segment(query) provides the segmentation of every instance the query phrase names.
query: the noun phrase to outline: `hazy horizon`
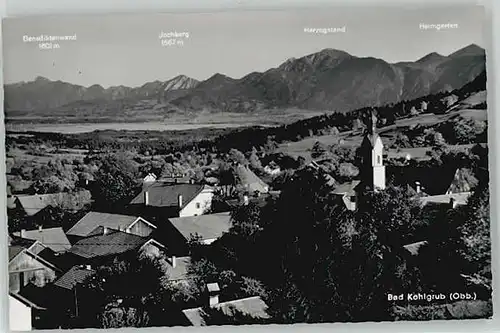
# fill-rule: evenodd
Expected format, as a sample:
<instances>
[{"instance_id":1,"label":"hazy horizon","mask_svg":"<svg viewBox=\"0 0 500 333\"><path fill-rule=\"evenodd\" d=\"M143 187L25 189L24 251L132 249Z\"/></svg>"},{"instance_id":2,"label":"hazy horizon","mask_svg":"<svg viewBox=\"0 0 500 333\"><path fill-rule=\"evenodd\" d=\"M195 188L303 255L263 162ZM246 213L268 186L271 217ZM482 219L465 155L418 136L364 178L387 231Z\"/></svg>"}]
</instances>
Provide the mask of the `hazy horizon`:
<instances>
[{"instance_id":1,"label":"hazy horizon","mask_svg":"<svg viewBox=\"0 0 500 333\"><path fill-rule=\"evenodd\" d=\"M59 80L87 87L98 84L104 87L117 86L139 87L148 82L169 80L179 75L184 75L202 81L218 73L237 79L253 72L262 72L278 66L290 58L298 58L327 49L337 49L358 57L375 57L390 63L415 61L433 52L446 56L471 44L484 48L483 32L484 8L477 6L455 6L446 8L430 7L417 9L352 7L334 8L319 10L261 11L182 14L136 14L13 18L5 20L3 28L4 48L4 79L6 84L31 81L40 76L55 81ZM37 42L29 43L23 42L23 35L36 36L41 34L54 35L77 35L77 41L61 41L59 49L39 50ZM162 47L158 36L161 31L189 32L190 36L184 39L184 46ZM419 28L419 23L432 24L450 23L459 25L457 29L423 30ZM347 31L324 34L306 33L303 28L339 28L344 26Z\"/></svg>"}]
</instances>

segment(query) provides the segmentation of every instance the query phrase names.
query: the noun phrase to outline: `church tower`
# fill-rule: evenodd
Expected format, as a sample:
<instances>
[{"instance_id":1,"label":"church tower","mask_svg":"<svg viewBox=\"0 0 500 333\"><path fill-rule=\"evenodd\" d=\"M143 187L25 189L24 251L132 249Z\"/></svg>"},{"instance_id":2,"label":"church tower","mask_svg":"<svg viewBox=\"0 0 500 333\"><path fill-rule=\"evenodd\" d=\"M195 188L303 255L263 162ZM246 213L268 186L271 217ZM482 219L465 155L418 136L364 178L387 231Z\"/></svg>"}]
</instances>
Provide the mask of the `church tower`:
<instances>
[{"instance_id":1,"label":"church tower","mask_svg":"<svg viewBox=\"0 0 500 333\"><path fill-rule=\"evenodd\" d=\"M376 132L377 118L375 113L373 110L369 116L366 133L360 148L361 159L360 172L360 179L364 189L371 190L383 190L386 188L385 167L383 164L383 144L381 138Z\"/></svg>"}]
</instances>

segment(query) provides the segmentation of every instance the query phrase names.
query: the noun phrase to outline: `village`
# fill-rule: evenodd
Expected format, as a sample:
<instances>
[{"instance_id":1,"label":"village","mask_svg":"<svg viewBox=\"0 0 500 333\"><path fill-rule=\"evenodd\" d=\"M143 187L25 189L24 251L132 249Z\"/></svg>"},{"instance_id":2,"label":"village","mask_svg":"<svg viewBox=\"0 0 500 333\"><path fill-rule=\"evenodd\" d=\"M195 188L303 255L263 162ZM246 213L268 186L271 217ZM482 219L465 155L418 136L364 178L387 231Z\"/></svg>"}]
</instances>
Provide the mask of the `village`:
<instances>
[{"instance_id":1,"label":"village","mask_svg":"<svg viewBox=\"0 0 500 333\"><path fill-rule=\"evenodd\" d=\"M23 228L9 233L9 297L12 309L22 321L14 324L26 328L57 328L78 327L75 320L84 312L85 303L84 286L102 273L103 267L112 266L119 260L134 260L145 257L163 261L163 273L169 288L188 289L197 281L196 300L176 302L177 315L173 315L171 325L211 325L213 314L208 309L218 310L223 316L234 317L232 323L241 324L251 322L273 322L262 288L243 284L243 291L225 292L224 288L234 289L223 275L196 276L192 256L201 250L209 253L211 246L230 234L245 207L265 208L268 203L280 197L281 189L270 186L255 173L244 157L232 159L225 171L226 182L220 172L212 172L220 178L211 176L200 178L180 172L163 173L147 172L140 181L142 185L127 202L106 211L106 203L95 203L91 193L95 193L95 180L85 178L77 191L43 194L12 194L8 196L10 210L26 220L41 221L31 229ZM332 204L355 213L367 193L384 192L390 183L405 189L421 208L447 211L465 207L479 181L457 163L432 169L409 166L412 157L399 151L396 159L402 163L386 165L389 158L382 137L378 134L376 113L372 111L368 115L360 144L357 150L359 174L343 183L331 176L324 164L325 154L310 153L315 157L299 166L296 172L314 172L330 189ZM127 322L128 315L136 320L137 314L124 306L125 300L117 294L107 300L106 312ZM79 211L84 212L69 226L49 227L54 207L75 213ZM423 238L416 241L402 244L402 249L410 259L417 256L430 240ZM259 169L262 174L277 178L283 171L274 160ZM130 325L148 325L139 321ZM83 207L99 207L99 211L90 209Z\"/></svg>"}]
</instances>

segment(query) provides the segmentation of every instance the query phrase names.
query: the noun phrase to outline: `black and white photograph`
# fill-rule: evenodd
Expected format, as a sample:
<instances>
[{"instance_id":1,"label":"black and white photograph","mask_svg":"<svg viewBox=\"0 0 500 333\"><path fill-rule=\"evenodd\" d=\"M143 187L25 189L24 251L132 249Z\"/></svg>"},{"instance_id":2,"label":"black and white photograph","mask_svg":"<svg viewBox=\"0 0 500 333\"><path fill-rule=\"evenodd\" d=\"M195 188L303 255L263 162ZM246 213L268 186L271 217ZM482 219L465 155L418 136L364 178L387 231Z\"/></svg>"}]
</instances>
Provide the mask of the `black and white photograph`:
<instances>
[{"instance_id":1,"label":"black and white photograph","mask_svg":"<svg viewBox=\"0 0 500 333\"><path fill-rule=\"evenodd\" d=\"M483 6L428 6L414 7L338 7L182 13L40 16L9 18L2 20L8 235L9 324L12 330L239 325L298 324L486 319L493 317L492 292L487 82L488 30Z\"/></svg>"}]
</instances>

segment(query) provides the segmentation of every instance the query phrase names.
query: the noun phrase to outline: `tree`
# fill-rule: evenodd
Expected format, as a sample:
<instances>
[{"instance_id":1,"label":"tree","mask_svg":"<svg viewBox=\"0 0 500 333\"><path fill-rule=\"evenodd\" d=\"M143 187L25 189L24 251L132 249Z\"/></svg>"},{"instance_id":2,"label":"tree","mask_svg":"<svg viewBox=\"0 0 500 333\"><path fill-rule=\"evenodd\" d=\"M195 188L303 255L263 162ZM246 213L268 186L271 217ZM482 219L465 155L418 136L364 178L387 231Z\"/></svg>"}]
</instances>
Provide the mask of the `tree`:
<instances>
[{"instance_id":1,"label":"tree","mask_svg":"<svg viewBox=\"0 0 500 333\"><path fill-rule=\"evenodd\" d=\"M60 178L54 175L44 179L40 179L33 182L30 189L33 193L42 194L56 193L63 192L67 192L71 191L75 189L75 183L71 179L65 178Z\"/></svg>"},{"instance_id":2,"label":"tree","mask_svg":"<svg viewBox=\"0 0 500 333\"><path fill-rule=\"evenodd\" d=\"M260 160L257 154L257 151L254 146L253 148L250 155L248 159L250 165L254 170L258 170L258 171L262 170L262 165Z\"/></svg>"},{"instance_id":3,"label":"tree","mask_svg":"<svg viewBox=\"0 0 500 333\"><path fill-rule=\"evenodd\" d=\"M242 152L236 149L232 148L233 149L230 149L228 157L229 161L234 164L248 165L248 161L245 156Z\"/></svg>"},{"instance_id":4,"label":"tree","mask_svg":"<svg viewBox=\"0 0 500 333\"><path fill-rule=\"evenodd\" d=\"M130 160L126 159L123 155L110 154L105 156L100 160L101 164L95 176L94 189L92 195L97 205L102 205L106 207L112 206L122 202L134 195L134 192L137 185L136 180L136 168L132 165Z\"/></svg>"},{"instance_id":5,"label":"tree","mask_svg":"<svg viewBox=\"0 0 500 333\"><path fill-rule=\"evenodd\" d=\"M316 141L313 146L311 150L311 157L315 159L324 156L324 154L326 154L328 150L327 146L319 141Z\"/></svg>"}]
</instances>

